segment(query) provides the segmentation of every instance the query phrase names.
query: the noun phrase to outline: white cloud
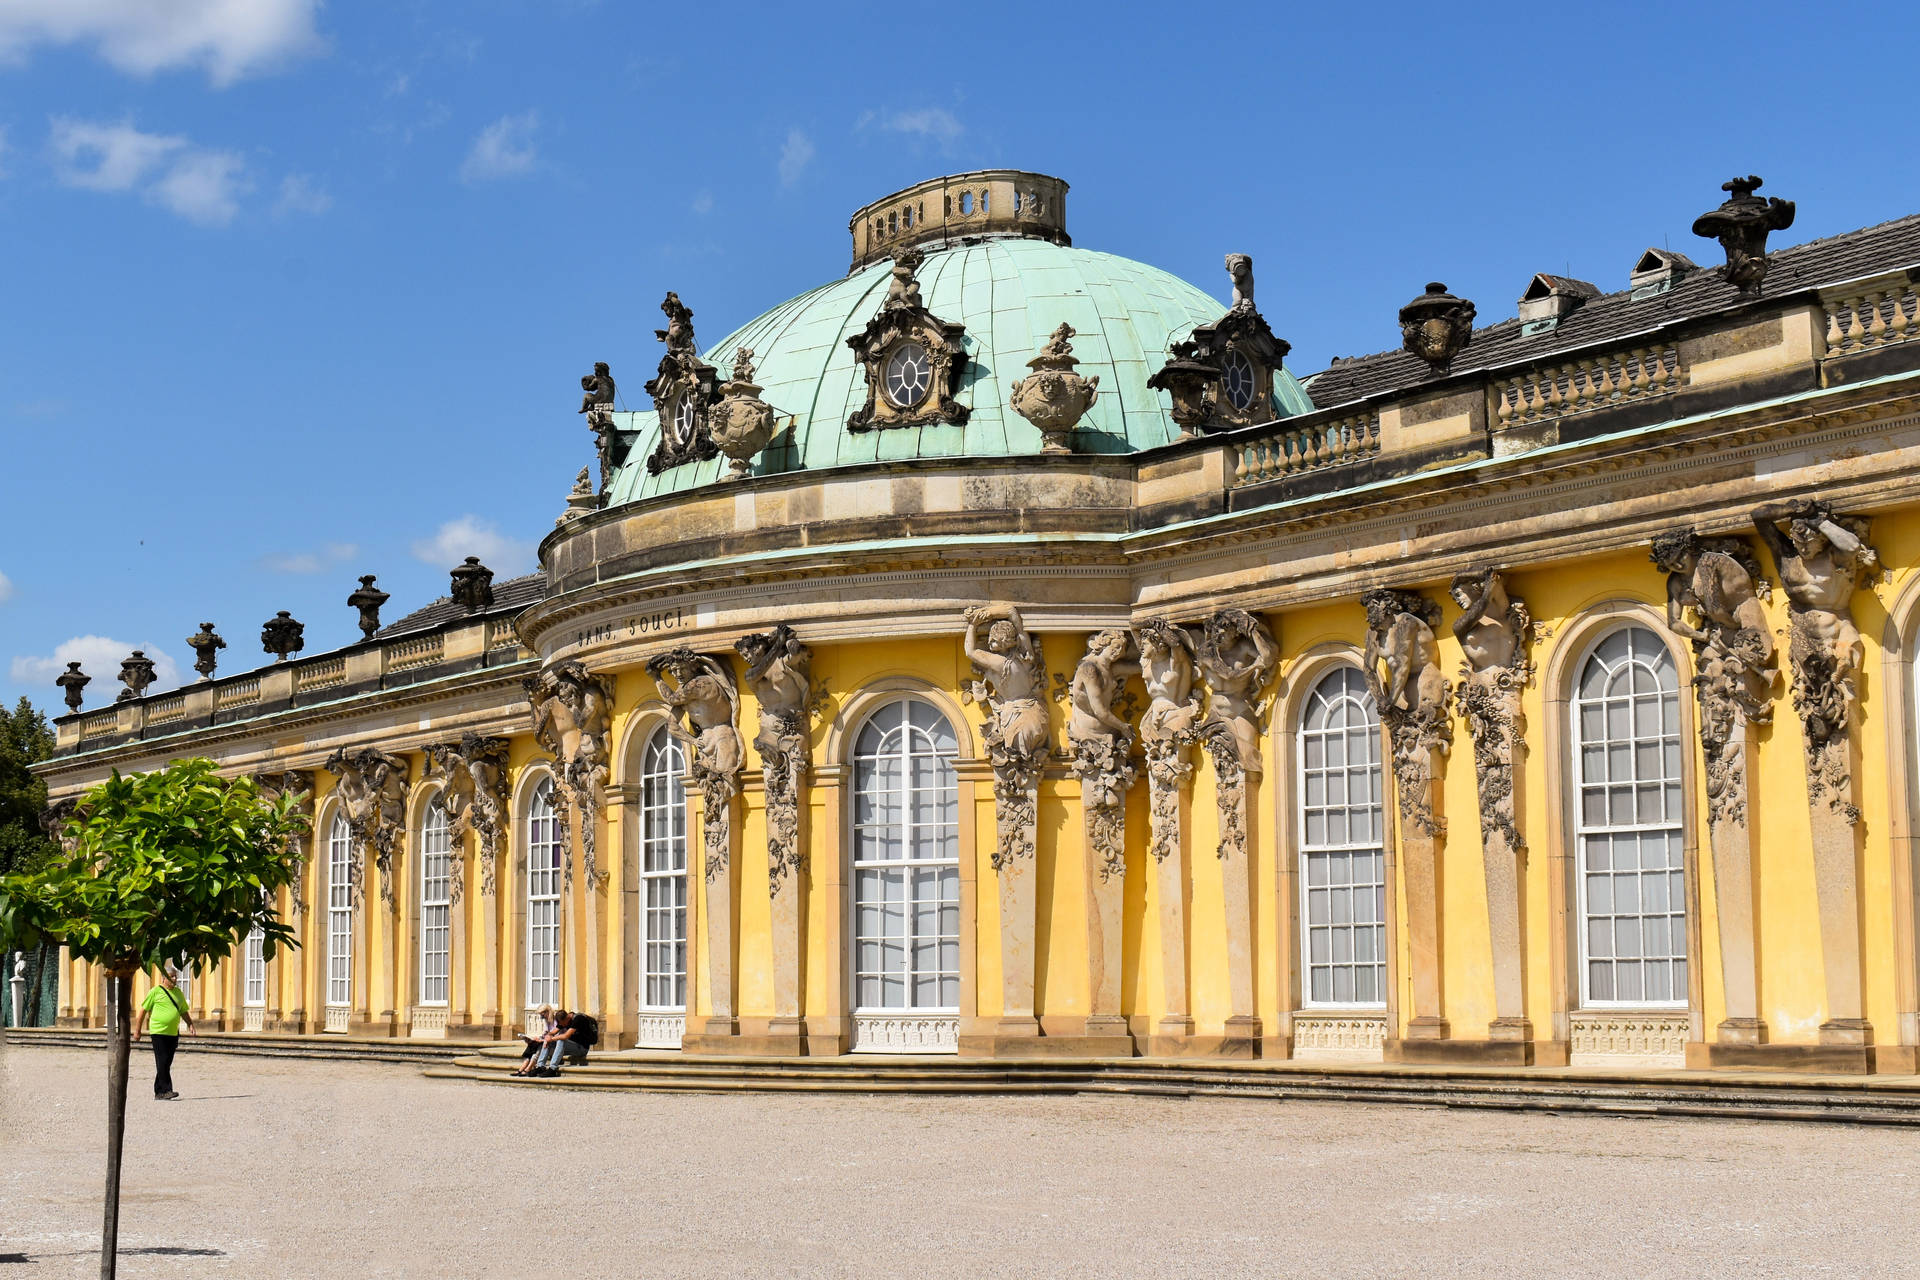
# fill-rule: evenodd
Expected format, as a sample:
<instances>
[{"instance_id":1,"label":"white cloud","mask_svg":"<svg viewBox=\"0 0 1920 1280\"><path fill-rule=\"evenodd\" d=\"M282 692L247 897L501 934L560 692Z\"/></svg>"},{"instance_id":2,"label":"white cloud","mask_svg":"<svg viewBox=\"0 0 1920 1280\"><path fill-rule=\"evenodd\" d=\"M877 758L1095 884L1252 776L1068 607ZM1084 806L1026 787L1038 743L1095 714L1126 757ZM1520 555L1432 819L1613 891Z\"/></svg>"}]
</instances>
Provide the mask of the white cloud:
<instances>
[{"instance_id":1,"label":"white cloud","mask_svg":"<svg viewBox=\"0 0 1920 1280\"><path fill-rule=\"evenodd\" d=\"M317 51L323 44L313 24L321 0L0 0L0 61L19 61L37 44L81 44L93 46L106 61L122 71L142 75L183 67L203 67L213 84L222 87L248 75L259 74L299 54Z\"/></svg>"},{"instance_id":2,"label":"white cloud","mask_svg":"<svg viewBox=\"0 0 1920 1280\"><path fill-rule=\"evenodd\" d=\"M282 179L274 209L275 216L294 214L322 215L330 209L333 201L329 192L312 177L302 174L291 174Z\"/></svg>"},{"instance_id":3,"label":"white cloud","mask_svg":"<svg viewBox=\"0 0 1920 1280\"><path fill-rule=\"evenodd\" d=\"M880 128L893 132L919 135L944 143L951 143L964 132L964 127L951 111L937 107L911 111L893 111L878 117L876 122Z\"/></svg>"},{"instance_id":4,"label":"white cloud","mask_svg":"<svg viewBox=\"0 0 1920 1280\"><path fill-rule=\"evenodd\" d=\"M268 554L260 559L260 566L274 572L307 575L323 573L354 557L359 552L356 544L330 543L316 551Z\"/></svg>"},{"instance_id":5,"label":"white cloud","mask_svg":"<svg viewBox=\"0 0 1920 1280\"><path fill-rule=\"evenodd\" d=\"M97 635L85 635L69 639L58 645L51 657L18 656L12 659L10 670L12 680L19 684L49 686L71 661L80 661L85 673L95 679L89 690L94 702L112 701L113 694L100 698L101 691L110 687L118 689L117 680L121 662L137 648L155 663L155 692L178 684L179 670L173 660L151 641L134 644Z\"/></svg>"},{"instance_id":6,"label":"white cloud","mask_svg":"<svg viewBox=\"0 0 1920 1280\"><path fill-rule=\"evenodd\" d=\"M144 133L127 122L108 124L55 117L50 123L49 141L57 179L66 186L104 192L139 191L145 199L200 225L226 225L239 211L239 196L252 188L239 153L196 146L183 136Z\"/></svg>"},{"instance_id":7,"label":"white cloud","mask_svg":"<svg viewBox=\"0 0 1920 1280\"><path fill-rule=\"evenodd\" d=\"M4 573L0 573L0 603L4 603L14 595L14 588L11 582Z\"/></svg>"},{"instance_id":8,"label":"white cloud","mask_svg":"<svg viewBox=\"0 0 1920 1280\"><path fill-rule=\"evenodd\" d=\"M802 130L793 127L789 132L782 146L778 163L779 180L783 186L791 186L795 184L815 155L815 146Z\"/></svg>"},{"instance_id":9,"label":"white cloud","mask_svg":"<svg viewBox=\"0 0 1920 1280\"><path fill-rule=\"evenodd\" d=\"M537 111L530 110L522 114L505 116L484 128L476 137L461 167L460 178L468 183L521 176L531 171L537 159L537 149L533 140L539 124Z\"/></svg>"},{"instance_id":10,"label":"white cloud","mask_svg":"<svg viewBox=\"0 0 1920 1280\"><path fill-rule=\"evenodd\" d=\"M714 198L711 191L703 190L697 193L691 204L691 211L698 215L705 215L711 212L714 207Z\"/></svg>"},{"instance_id":11,"label":"white cloud","mask_svg":"<svg viewBox=\"0 0 1920 1280\"><path fill-rule=\"evenodd\" d=\"M444 569L450 569L468 556L478 556L488 567L500 572L518 572L533 562L533 550L530 544L501 535L492 525L468 514L442 524L431 538L415 541L411 548L414 556L423 562Z\"/></svg>"}]
</instances>

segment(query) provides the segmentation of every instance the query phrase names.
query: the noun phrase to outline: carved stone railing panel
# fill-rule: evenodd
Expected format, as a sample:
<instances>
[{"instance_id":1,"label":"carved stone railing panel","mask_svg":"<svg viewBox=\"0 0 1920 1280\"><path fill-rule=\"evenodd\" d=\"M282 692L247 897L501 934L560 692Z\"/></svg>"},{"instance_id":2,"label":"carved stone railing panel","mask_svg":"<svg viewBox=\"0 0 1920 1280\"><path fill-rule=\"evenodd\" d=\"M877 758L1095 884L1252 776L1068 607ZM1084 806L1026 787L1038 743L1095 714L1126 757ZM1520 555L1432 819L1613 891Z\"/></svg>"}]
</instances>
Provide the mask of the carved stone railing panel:
<instances>
[{"instance_id":1,"label":"carved stone railing panel","mask_svg":"<svg viewBox=\"0 0 1920 1280\"><path fill-rule=\"evenodd\" d=\"M119 722L118 708L110 708L103 711L92 714L81 722L80 731L80 738L83 743L105 737L111 736L118 732Z\"/></svg>"},{"instance_id":2,"label":"carved stone railing panel","mask_svg":"<svg viewBox=\"0 0 1920 1280\"><path fill-rule=\"evenodd\" d=\"M1388 1022L1384 1014L1333 1012L1302 1012L1293 1014L1293 1057L1359 1060L1378 1060L1382 1057Z\"/></svg>"},{"instance_id":3,"label":"carved stone railing panel","mask_svg":"<svg viewBox=\"0 0 1920 1280\"><path fill-rule=\"evenodd\" d=\"M309 692L338 686L346 682L346 659L342 656L322 660L297 667L294 672L294 685L296 692Z\"/></svg>"},{"instance_id":4,"label":"carved stone railing panel","mask_svg":"<svg viewBox=\"0 0 1920 1280\"><path fill-rule=\"evenodd\" d=\"M221 686L215 690L215 708L221 710L241 706L250 705L259 701L261 692L260 682L257 676Z\"/></svg>"},{"instance_id":5,"label":"carved stone railing panel","mask_svg":"<svg viewBox=\"0 0 1920 1280\"><path fill-rule=\"evenodd\" d=\"M956 1053L958 1048L958 1017L951 1015L925 1014L854 1014L851 1053L942 1054Z\"/></svg>"},{"instance_id":6,"label":"carved stone railing panel","mask_svg":"<svg viewBox=\"0 0 1920 1280\"><path fill-rule=\"evenodd\" d=\"M686 1021L684 1013L656 1013L641 1011L636 1019L636 1047L655 1049L678 1049L682 1047Z\"/></svg>"},{"instance_id":7,"label":"carved stone railing panel","mask_svg":"<svg viewBox=\"0 0 1920 1280\"><path fill-rule=\"evenodd\" d=\"M1581 1011L1570 1016L1570 1060L1572 1065L1605 1066L1667 1065L1684 1066L1686 1045L1690 1035L1690 1017L1685 1011L1652 1013Z\"/></svg>"},{"instance_id":8,"label":"carved stone railing panel","mask_svg":"<svg viewBox=\"0 0 1920 1280\"><path fill-rule=\"evenodd\" d=\"M444 650L444 637L438 633L394 642L387 650L387 669L392 672L400 672L432 664L441 660Z\"/></svg>"},{"instance_id":9,"label":"carved stone railing panel","mask_svg":"<svg viewBox=\"0 0 1920 1280\"><path fill-rule=\"evenodd\" d=\"M242 1030L251 1033L263 1032L266 1028L266 1010L262 1007L245 1007L242 1014Z\"/></svg>"},{"instance_id":10,"label":"carved stone railing panel","mask_svg":"<svg viewBox=\"0 0 1920 1280\"><path fill-rule=\"evenodd\" d=\"M186 717L186 700L183 692L157 699L149 704L145 720L147 727L151 728L179 721Z\"/></svg>"},{"instance_id":11,"label":"carved stone railing panel","mask_svg":"<svg viewBox=\"0 0 1920 1280\"><path fill-rule=\"evenodd\" d=\"M1519 374L1498 379L1492 389L1496 428L1528 425L1671 393L1686 385L1689 376L1676 345L1666 342L1596 356L1578 357L1529 369Z\"/></svg>"},{"instance_id":12,"label":"carved stone railing panel","mask_svg":"<svg viewBox=\"0 0 1920 1280\"><path fill-rule=\"evenodd\" d=\"M416 1006L410 1011L409 1034L411 1038L446 1039L448 1024L448 1009L444 1006Z\"/></svg>"},{"instance_id":13,"label":"carved stone railing panel","mask_svg":"<svg viewBox=\"0 0 1920 1280\"><path fill-rule=\"evenodd\" d=\"M1371 457L1379 453L1380 441L1378 412L1368 411L1326 421L1305 423L1285 422L1256 439L1240 443L1233 487L1241 487Z\"/></svg>"},{"instance_id":14,"label":"carved stone railing panel","mask_svg":"<svg viewBox=\"0 0 1920 1280\"><path fill-rule=\"evenodd\" d=\"M324 1030L329 1033L346 1033L350 1028L352 1010L346 1006L329 1006L325 1012Z\"/></svg>"},{"instance_id":15,"label":"carved stone railing panel","mask_svg":"<svg viewBox=\"0 0 1920 1280\"><path fill-rule=\"evenodd\" d=\"M1843 355L1902 343L1920 336L1920 296L1903 275L1873 283L1873 287L1850 286L1822 297L1827 319L1826 342L1828 356Z\"/></svg>"}]
</instances>

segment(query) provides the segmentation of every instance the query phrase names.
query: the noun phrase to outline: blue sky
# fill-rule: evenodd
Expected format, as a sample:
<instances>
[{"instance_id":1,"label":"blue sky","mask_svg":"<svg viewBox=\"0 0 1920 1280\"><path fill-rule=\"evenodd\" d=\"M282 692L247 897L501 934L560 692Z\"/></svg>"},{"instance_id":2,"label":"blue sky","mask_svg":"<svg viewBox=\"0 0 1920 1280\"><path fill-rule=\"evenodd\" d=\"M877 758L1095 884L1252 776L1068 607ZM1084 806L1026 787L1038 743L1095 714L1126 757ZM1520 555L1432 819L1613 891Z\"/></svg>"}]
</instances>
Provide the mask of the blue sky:
<instances>
[{"instance_id":1,"label":"blue sky","mask_svg":"<svg viewBox=\"0 0 1920 1280\"><path fill-rule=\"evenodd\" d=\"M1711 263L1719 251L1687 230L1727 177L1752 171L1800 207L1790 243L1920 211L1912 78L1899 70L1920 32L1914 6L1885 6L1828 22L1803 6L953 5L903 13L883 6L248 0L0 0L0 442L0 696L57 708L57 660L79 655L94 678L89 707L111 700L120 656L136 644L191 677L184 637L209 620L227 637L226 670L259 662L258 625L280 608L307 622L309 653L358 636L344 598L366 572L394 595L389 618L445 592L449 566L476 552L504 576L525 570L591 446L576 414L579 375L608 359L632 405L653 362L659 297L677 289L707 342L794 293L844 273L852 209L921 178L978 167L1020 166L1066 177L1074 241L1161 265L1226 298L1223 252L1254 254L1263 313L1292 346L1295 372L1397 344L1394 311L1434 278L1502 318L1535 270L1567 273L1618 289L1639 249L1664 243Z\"/></svg>"}]
</instances>

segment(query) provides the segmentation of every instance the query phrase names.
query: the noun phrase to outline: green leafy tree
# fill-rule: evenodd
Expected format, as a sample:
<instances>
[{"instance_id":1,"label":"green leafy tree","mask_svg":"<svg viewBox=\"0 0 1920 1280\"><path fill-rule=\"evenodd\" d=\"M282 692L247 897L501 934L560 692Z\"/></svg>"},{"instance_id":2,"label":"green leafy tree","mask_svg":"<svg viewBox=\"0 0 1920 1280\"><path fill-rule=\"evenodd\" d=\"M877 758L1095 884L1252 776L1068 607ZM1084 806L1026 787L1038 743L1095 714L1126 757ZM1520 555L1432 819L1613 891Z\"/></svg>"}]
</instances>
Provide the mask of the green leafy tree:
<instances>
[{"instance_id":1,"label":"green leafy tree","mask_svg":"<svg viewBox=\"0 0 1920 1280\"><path fill-rule=\"evenodd\" d=\"M55 737L44 716L23 696L11 713L0 711L0 875L31 869L51 858L56 846L41 830L41 816L48 800L45 784L28 772L31 765L52 755Z\"/></svg>"},{"instance_id":2,"label":"green leafy tree","mask_svg":"<svg viewBox=\"0 0 1920 1280\"><path fill-rule=\"evenodd\" d=\"M88 792L64 830L71 851L56 850L35 867L0 878L0 945L65 944L73 957L99 965L109 975L113 1015L109 1032L108 1147L101 1276L111 1280L116 1270L119 1191L129 1069L132 976L141 970L174 963L198 970L226 957L250 931L261 930L266 958L298 943L273 910L274 895L298 874L289 843L308 829L293 794L268 802L250 777L220 778L210 760L188 758L146 775L114 775Z\"/></svg>"}]
</instances>

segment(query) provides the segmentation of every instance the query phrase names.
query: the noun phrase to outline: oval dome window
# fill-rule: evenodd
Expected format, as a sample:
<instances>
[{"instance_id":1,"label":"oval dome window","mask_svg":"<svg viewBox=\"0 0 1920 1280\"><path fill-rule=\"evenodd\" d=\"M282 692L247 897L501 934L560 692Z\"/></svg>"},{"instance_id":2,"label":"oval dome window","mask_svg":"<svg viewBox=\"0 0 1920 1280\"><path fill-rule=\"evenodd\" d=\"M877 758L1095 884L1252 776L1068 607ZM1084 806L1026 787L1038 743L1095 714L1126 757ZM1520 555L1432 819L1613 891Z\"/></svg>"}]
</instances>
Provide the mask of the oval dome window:
<instances>
[{"instance_id":1,"label":"oval dome window","mask_svg":"<svg viewBox=\"0 0 1920 1280\"><path fill-rule=\"evenodd\" d=\"M927 349L918 342L905 342L896 347L889 356L884 369L884 386L888 398L897 408L910 409L918 405L926 396L931 380L931 361Z\"/></svg>"}]
</instances>

